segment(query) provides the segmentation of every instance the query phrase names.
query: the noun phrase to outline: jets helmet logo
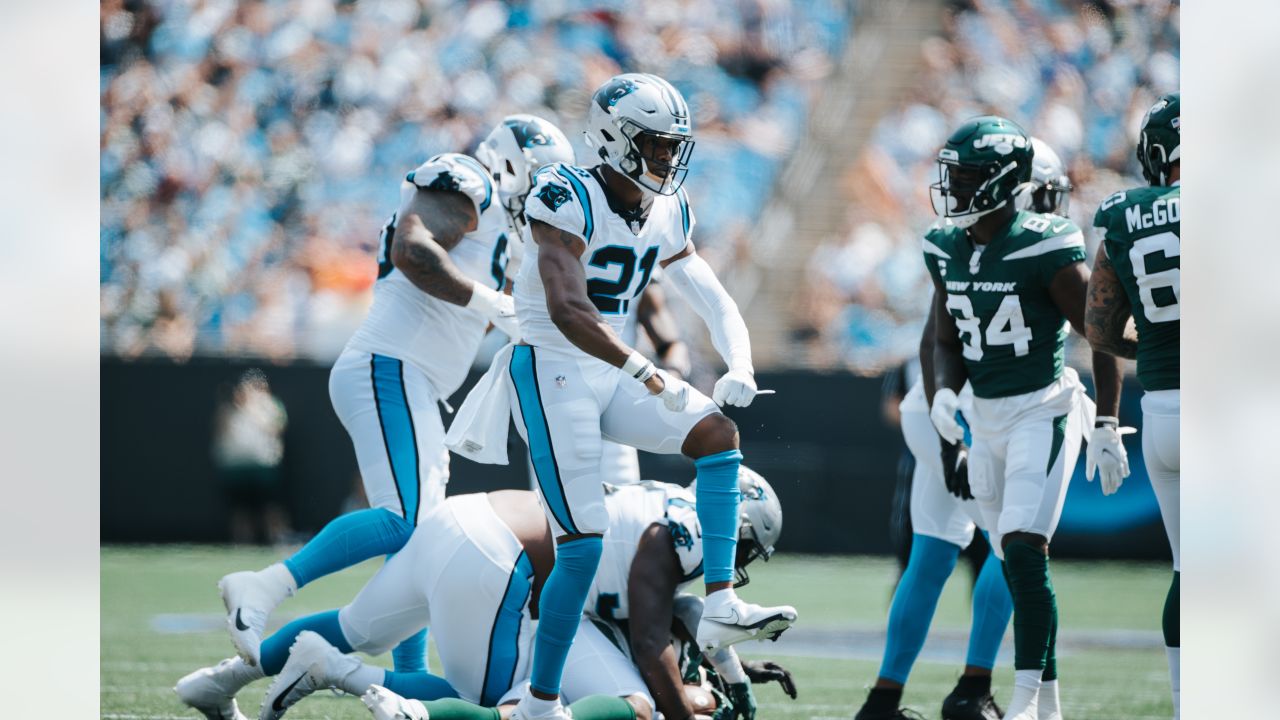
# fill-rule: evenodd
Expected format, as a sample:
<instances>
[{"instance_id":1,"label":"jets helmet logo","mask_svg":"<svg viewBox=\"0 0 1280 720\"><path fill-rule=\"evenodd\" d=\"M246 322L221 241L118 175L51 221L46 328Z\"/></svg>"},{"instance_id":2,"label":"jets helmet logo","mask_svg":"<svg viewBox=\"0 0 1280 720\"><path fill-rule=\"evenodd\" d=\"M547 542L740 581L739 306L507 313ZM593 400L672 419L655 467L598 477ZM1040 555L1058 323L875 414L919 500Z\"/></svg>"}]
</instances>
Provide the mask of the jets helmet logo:
<instances>
[{"instance_id":1,"label":"jets helmet logo","mask_svg":"<svg viewBox=\"0 0 1280 720\"><path fill-rule=\"evenodd\" d=\"M997 153L1001 155L1008 155L1016 148L1023 148L1027 146L1027 139L1021 135L1013 134L1001 134L997 133L983 135L974 140L974 148L979 149L990 147Z\"/></svg>"}]
</instances>

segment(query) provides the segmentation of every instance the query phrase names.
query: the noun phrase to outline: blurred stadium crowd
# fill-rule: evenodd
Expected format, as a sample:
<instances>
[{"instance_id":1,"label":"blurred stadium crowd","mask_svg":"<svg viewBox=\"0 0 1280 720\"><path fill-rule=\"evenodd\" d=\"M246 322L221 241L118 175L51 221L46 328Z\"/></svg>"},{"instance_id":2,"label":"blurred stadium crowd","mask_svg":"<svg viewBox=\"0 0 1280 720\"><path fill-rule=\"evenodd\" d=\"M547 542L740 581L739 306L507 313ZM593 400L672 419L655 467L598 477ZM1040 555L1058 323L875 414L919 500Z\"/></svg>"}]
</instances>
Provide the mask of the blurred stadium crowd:
<instances>
[{"instance_id":1,"label":"blurred stadium crowd","mask_svg":"<svg viewBox=\"0 0 1280 720\"><path fill-rule=\"evenodd\" d=\"M1074 186L1068 215L1086 231L1090 266L1096 241L1088 235L1093 213L1103 198L1117 190L1143 184L1133 147L1144 113L1159 95L1179 88L1179 8L1169 0L968 0L953 2L943 34L924 43L922 69L913 93L880 121L872 139L842 178L849 209L845 232L820 246L810 258L810 277L791 312L797 362L813 366L842 366L873 373L915 353L932 289L920 256L920 234L935 220L927 186L938 179L935 154L953 128L965 118L989 112L1010 117L1054 148L1067 164ZM1072 335L1076 353L1084 348L1083 340Z\"/></svg>"},{"instance_id":2,"label":"blurred stadium crowd","mask_svg":"<svg viewBox=\"0 0 1280 720\"><path fill-rule=\"evenodd\" d=\"M689 190L699 218L699 242L718 266L740 261L743 240L793 142L804 132L807 110L849 33L850 4L836 0L652 0L644 2L401 0L103 0L101 10L101 340L103 353L125 356L216 354L334 358L370 303L378 230L397 202L399 180L419 163L440 151L470 150L498 118L510 112L534 112L559 123L584 155L579 132L593 88L622 69L660 73L683 91L693 107L697 144Z\"/></svg>"}]
</instances>

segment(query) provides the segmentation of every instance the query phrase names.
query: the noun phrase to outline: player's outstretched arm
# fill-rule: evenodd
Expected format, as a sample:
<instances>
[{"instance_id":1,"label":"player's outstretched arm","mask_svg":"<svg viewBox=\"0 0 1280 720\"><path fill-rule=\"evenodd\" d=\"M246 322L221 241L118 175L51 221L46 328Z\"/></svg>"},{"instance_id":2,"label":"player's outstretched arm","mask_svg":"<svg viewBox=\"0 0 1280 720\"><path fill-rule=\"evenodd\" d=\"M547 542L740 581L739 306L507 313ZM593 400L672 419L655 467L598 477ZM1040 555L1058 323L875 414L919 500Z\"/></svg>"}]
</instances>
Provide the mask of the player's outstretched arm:
<instances>
[{"instance_id":1,"label":"player's outstretched arm","mask_svg":"<svg viewBox=\"0 0 1280 720\"><path fill-rule=\"evenodd\" d=\"M728 367L728 372L716 383L712 399L721 405L748 406L757 394L748 330L736 303L724 288L709 265L695 251L693 244L689 241L684 250L662 263L667 277L708 326L714 346Z\"/></svg>"},{"instance_id":2,"label":"player's outstretched arm","mask_svg":"<svg viewBox=\"0 0 1280 720\"><path fill-rule=\"evenodd\" d=\"M442 190L419 189L399 214L391 256L392 263L423 292L455 305L465 305L471 300L474 282L461 273L448 256L448 251L457 245L463 236L476 227L478 220L474 203L462 192Z\"/></svg>"},{"instance_id":3,"label":"player's outstretched arm","mask_svg":"<svg viewBox=\"0 0 1280 720\"><path fill-rule=\"evenodd\" d=\"M628 582L628 601L630 609L631 645L633 659L657 705L658 711L668 718L688 718L693 716L694 710L685 694L676 654L670 642L673 620L673 602L681 572L680 563L673 546L670 531L663 525L655 523L648 527L642 535L630 570Z\"/></svg>"}]
</instances>

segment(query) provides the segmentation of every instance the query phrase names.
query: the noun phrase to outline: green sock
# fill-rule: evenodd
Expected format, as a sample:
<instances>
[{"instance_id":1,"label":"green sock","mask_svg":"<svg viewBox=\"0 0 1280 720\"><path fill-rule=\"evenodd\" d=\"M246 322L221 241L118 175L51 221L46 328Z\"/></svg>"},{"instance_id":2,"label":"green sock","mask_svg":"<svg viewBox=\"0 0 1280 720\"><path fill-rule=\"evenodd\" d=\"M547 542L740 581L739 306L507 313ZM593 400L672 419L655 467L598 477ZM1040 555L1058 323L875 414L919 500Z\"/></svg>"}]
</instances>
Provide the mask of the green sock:
<instances>
[{"instance_id":1,"label":"green sock","mask_svg":"<svg viewBox=\"0 0 1280 720\"><path fill-rule=\"evenodd\" d=\"M481 707L459 699L443 699L423 702L432 720L500 720L500 714L497 709Z\"/></svg>"},{"instance_id":2,"label":"green sock","mask_svg":"<svg viewBox=\"0 0 1280 720\"><path fill-rule=\"evenodd\" d=\"M1167 595L1163 613L1162 623L1165 645L1172 648L1180 647L1180 572L1175 571L1171 585Z\"/></svg>"},{"instance_id":3,"label":"green sock","mask_svg":"<svg viewBox=\"0 0 1280 720\"><path fill-rule=\"evenodd\" d=\"M632 705L623 698L600 695L593 695L574 702L569 707L575 720L636 720L636 714ZM436 720L433 714L431 720Z\"/></svg>"},{"instance_id":4,"label":"green sock","mask_svg":"<svg viewBox=\"0 0 1280 720\"><path fill-rule=\"evenodd\" d=\"M1005 567L1014 606L1013 618L1015 649L1015 670L1045 670L1054 625L1055 597L1049 578L1048 559L1039 547L1014 540L1005 549Z\"/></svg>"},{"instance_id":5,"label":"green sock","mask_svg":"<svg viewBox=\"0 0 1280 720\"><path fill-rule=\"evenodd\" d=\"M1052 623L1050 636L1046 659L1045 668L1042 674L1042 681L1046 682L1056 680L1058 676L1056 664L1056 638L1058 630L1058 608L1056 604L1056 592L1053 595L1053 604ZM1053 594L1053 588L1050 580L1050 590Z\"/></svg>"}]
</instances>

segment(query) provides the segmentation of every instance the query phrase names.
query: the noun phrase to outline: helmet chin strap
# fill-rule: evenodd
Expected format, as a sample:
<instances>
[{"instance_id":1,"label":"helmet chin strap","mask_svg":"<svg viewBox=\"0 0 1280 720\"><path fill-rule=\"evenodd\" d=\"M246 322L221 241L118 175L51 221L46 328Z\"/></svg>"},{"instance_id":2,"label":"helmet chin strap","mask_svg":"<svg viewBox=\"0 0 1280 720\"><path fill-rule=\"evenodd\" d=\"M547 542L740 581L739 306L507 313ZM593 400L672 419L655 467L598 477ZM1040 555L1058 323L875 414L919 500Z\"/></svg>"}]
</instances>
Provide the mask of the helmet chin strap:
<instances>
[{"instance_id":1,"label":"helmet chin strap","mask_svg":"<svg viewBox=\"0 0 1280 720\"><path fill-rule=\"evenodd\" d=\"M1009 201L1006 199L995 206L986 210L960 216L948 216L948 218L957 228L966 229L970 227L983 217L1005 206Z\"/></svg>"}]
</instances>

